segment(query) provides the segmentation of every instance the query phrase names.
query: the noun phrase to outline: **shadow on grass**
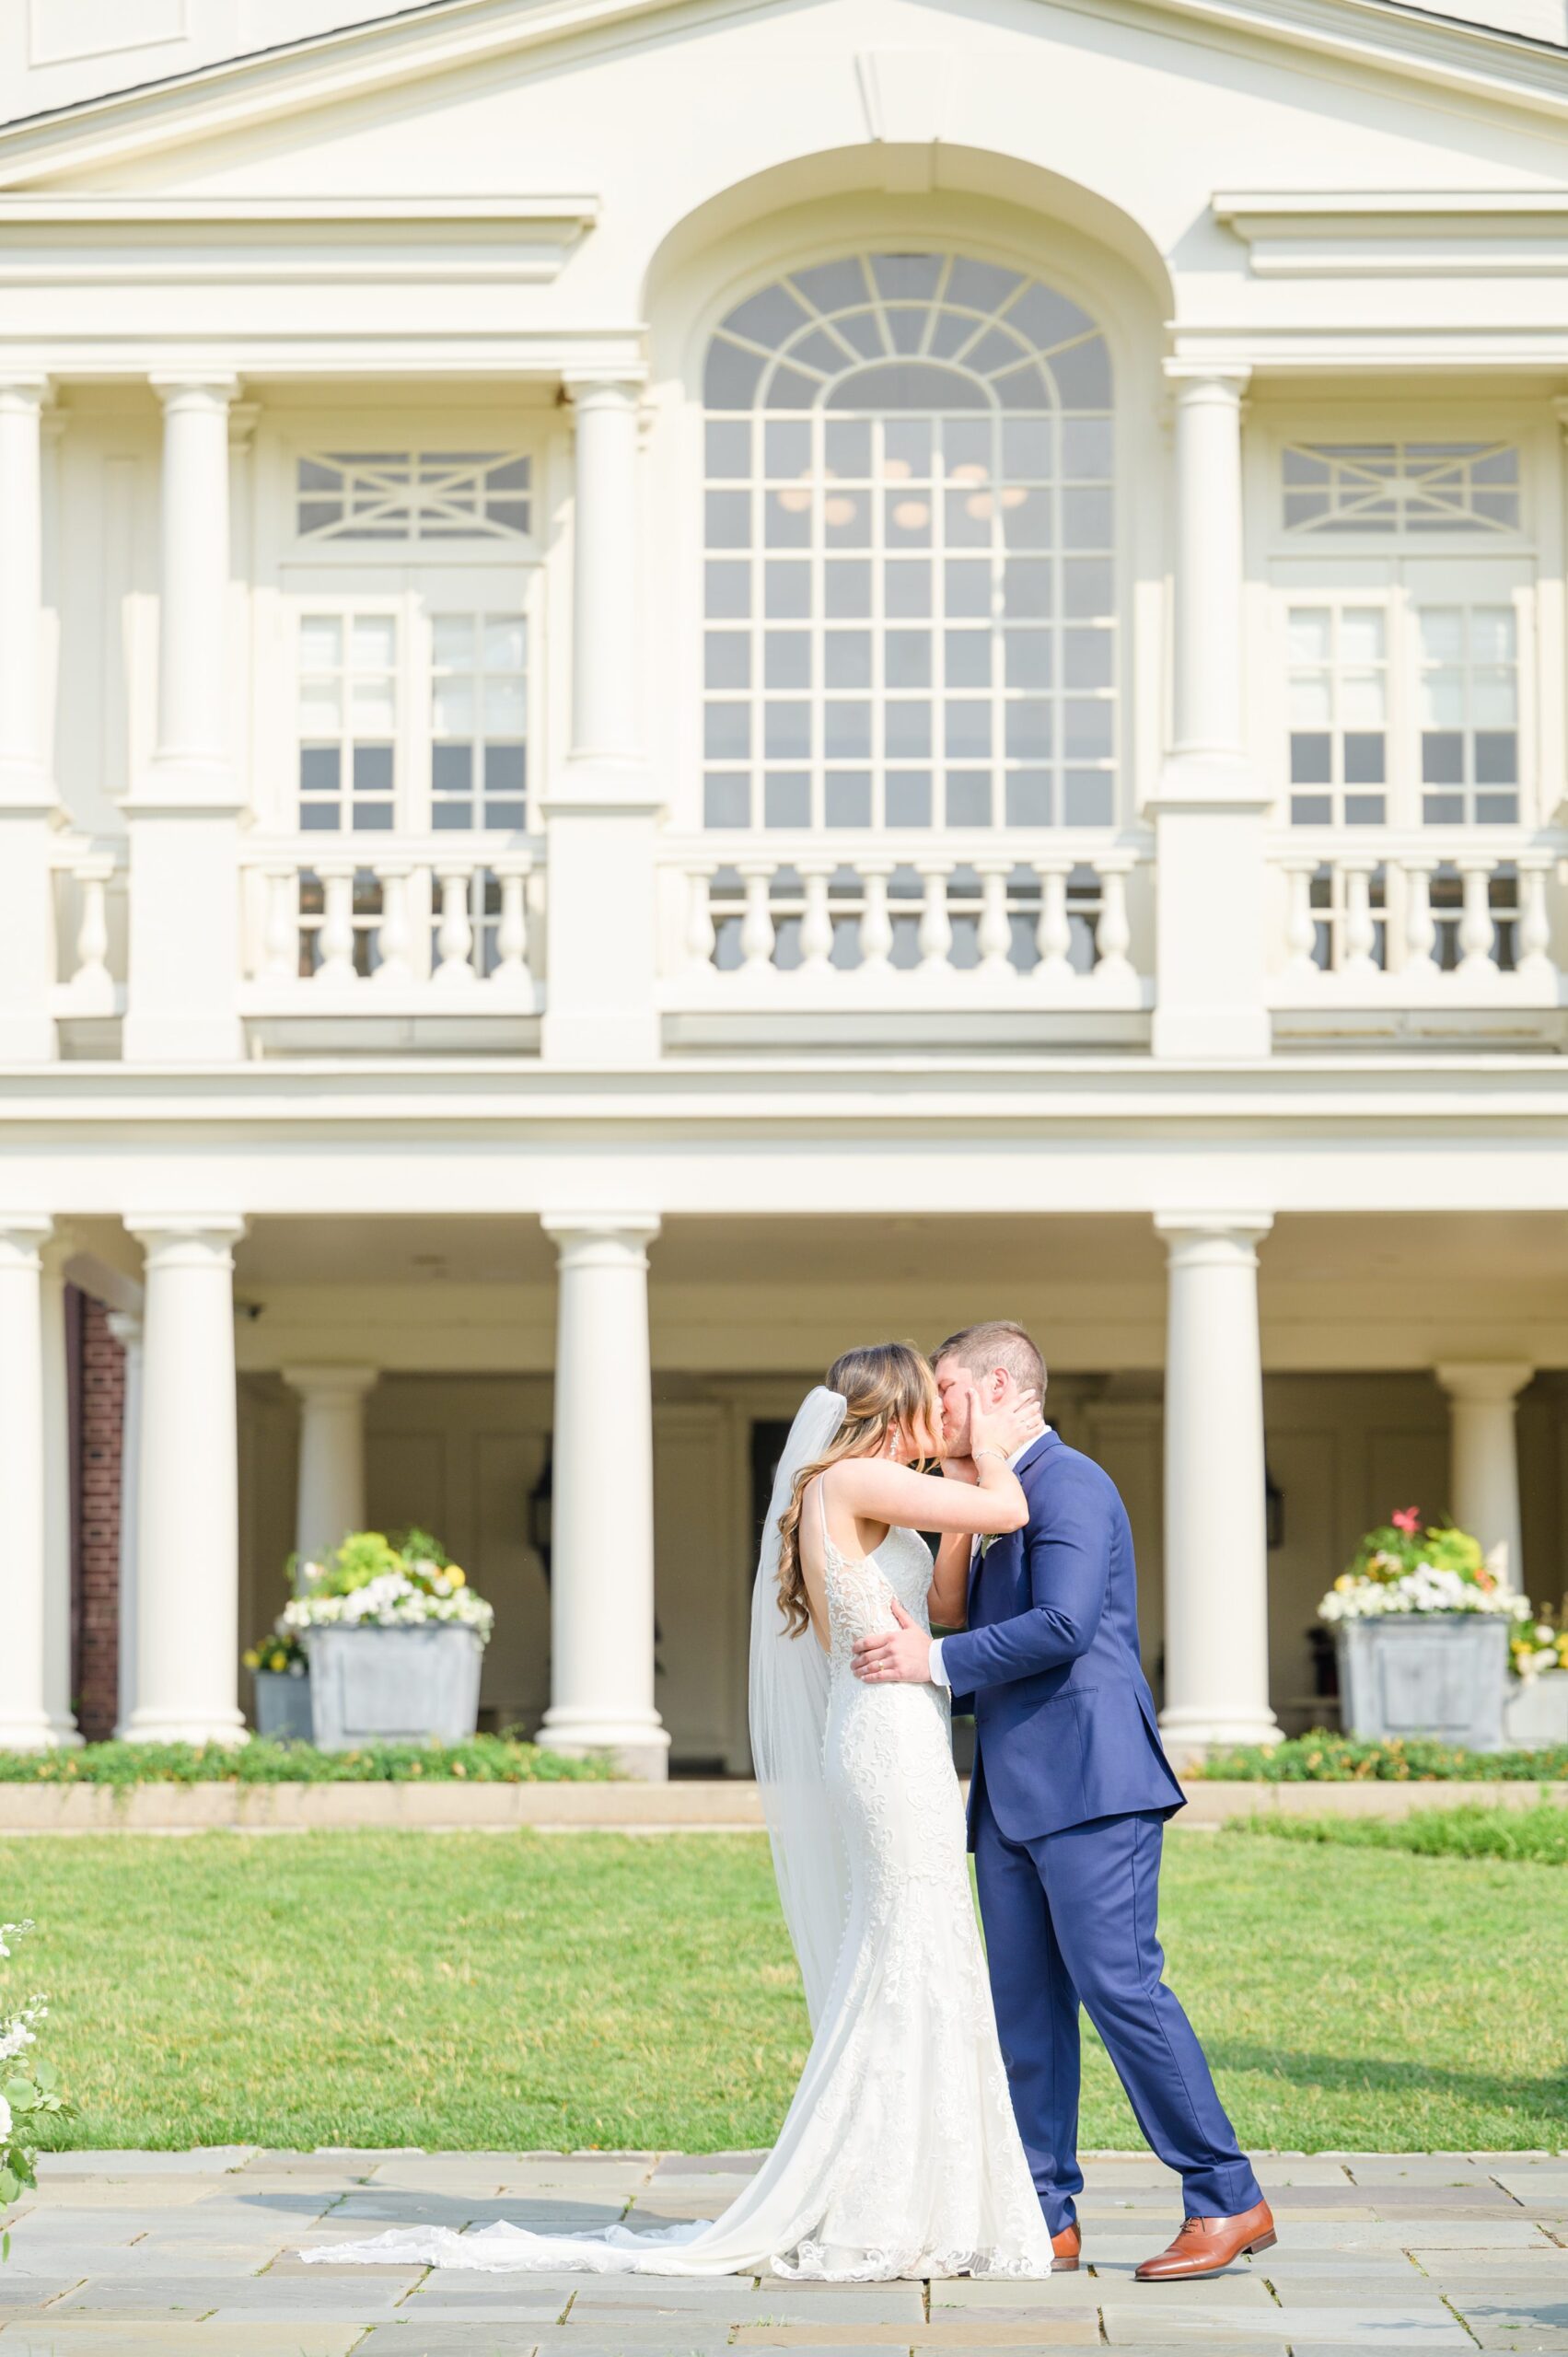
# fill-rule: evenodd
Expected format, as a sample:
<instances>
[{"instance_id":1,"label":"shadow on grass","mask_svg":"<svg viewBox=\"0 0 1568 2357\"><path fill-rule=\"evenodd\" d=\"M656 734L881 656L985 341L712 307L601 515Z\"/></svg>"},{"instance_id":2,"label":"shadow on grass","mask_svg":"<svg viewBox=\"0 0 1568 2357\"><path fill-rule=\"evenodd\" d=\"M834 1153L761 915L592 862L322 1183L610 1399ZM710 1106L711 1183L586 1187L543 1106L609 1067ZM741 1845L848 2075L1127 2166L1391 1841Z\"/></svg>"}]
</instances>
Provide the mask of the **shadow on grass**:
<instances>
[{"instance_id":1,"label":"shadow on grass","mask_svg":"<svg viewBox=\"0 0 1568 2357\"><path fill-rule=\"evenodd\" d=\"M1399 2095L1444 2094L1473 2101L1535 2111L1568 2101L1568 2072L1562 2067L1527 2078L1478 2071L1458 2070L1411 2060L1302 2053L1264 2044L1211 2037L1205 2043L1210 2061L1216 2069L1255 2073L1301 2087L1315 2087L1329 2092L1378 2092Z\"/></svg>"}]
</instances>

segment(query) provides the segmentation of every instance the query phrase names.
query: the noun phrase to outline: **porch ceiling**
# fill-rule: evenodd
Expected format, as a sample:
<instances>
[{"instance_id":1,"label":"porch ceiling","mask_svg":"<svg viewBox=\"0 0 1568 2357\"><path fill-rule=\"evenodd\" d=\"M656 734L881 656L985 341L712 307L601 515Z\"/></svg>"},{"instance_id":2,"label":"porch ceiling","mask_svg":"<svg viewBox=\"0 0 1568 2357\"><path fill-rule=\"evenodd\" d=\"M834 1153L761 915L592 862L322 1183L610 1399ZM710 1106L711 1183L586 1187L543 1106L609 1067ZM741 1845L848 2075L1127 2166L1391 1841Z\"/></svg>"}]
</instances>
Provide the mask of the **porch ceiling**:
<instances>
[{"instance_id":1,"label":"porch ceiling","mask_svg":"<svg viewBox=\"0 0 1568 2357\"><path fill-rule=\"evenodd\" d=\"M905 1218L847 1210L842 1218L673 1218L667 1223L650 1255L653 1287L754 1285L779 1280L864 1285L952 1280L983 1287L1026 1277L1031 1286L1159 1283L1163 1271L1163 1249L1148 1220L1130 1215L1006 1217L959 1209ZM1262 1288L1365 1282L1381 1287L1531 1286L1568 1299L1568 1212L1489 1214L1283 1215L1260 1248ZM553 1251L533 1217L260 1218L238 1248L236 1271L240 1287L306 1284L549 1284L553 1273Z\"/></svg>"}]
</instances>

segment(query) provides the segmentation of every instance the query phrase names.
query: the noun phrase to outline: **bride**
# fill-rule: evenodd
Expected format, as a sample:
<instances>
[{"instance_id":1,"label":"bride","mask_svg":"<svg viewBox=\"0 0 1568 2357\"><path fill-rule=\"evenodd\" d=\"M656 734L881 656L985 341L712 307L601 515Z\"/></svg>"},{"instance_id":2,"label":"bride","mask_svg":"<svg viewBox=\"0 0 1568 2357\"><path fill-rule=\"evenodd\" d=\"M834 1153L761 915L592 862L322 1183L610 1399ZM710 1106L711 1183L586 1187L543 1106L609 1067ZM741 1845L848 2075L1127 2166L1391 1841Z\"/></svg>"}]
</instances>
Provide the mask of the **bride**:
<instances>
[{"instance_id":1,"label":"bride","mask_svg":"<svg viewBox=\"0 0 1568 2357\"><path fill-rule=\"evenodd\" d=\"M301 2254L316 2263L398 2262L489 2271L569 2270L691 2276L760 2271L832 2282L970 2275L1042 2276L1051 2271L1052 2247L1011 2108L970 1885L961 1796L951 1759L947 1696L932 1686L862 1682L850 1666L854 1638L893 1626L895 1602L918 1622L963 1620L965 1595L939 1593L922 1530L984 1536L1020 1528L1028 1507L1006 1457L1039 1428L1039 1402L973 1415L974 1484L912 1469L940 1455L940 1416L930 1366L912 1346L889 1342L847 1352L801 1405L778 1469L761 1543L753 1605L750 1685L751 1739L784 1912L799 1962L814 2035L807 2065L773 2151L746 2189L716 2221L638 2232L616 2225L597 2235L534 2234L503 2222L469 2235L440 2228L407 2230Z\"/></svg>"}]
</instances>

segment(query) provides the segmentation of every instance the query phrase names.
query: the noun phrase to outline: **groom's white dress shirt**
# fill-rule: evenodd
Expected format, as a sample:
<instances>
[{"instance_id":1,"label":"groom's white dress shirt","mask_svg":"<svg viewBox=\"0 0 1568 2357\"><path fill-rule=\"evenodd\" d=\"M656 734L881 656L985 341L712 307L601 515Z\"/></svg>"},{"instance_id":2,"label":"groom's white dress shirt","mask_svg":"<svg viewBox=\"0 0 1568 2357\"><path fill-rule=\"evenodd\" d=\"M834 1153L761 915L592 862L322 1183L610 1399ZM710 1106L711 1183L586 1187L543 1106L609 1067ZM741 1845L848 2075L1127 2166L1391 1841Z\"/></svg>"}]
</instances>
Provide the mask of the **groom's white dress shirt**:
<instances>
[{"instance_id":1,"label":"groom's white dress shirt","mask_svg":"<svg viewBox=\"0 0 1568 2357\"><path fill-rule=\"evenodd\" d=\"M930 1682L941 1689L950 1690L950 1682L946 1672L943 1657L943 1639L933 1640L930 1652L929 1673ZM1007 1470L1014 1470L1022 1458L1051 1427L1045 1423L1040 1432L1034 1434L1007 1457L1005 1462ZM971 1568L975 1550L981 1546L981 1539L977 1536L971 1542Z\"/></svg>"}]
</instances>

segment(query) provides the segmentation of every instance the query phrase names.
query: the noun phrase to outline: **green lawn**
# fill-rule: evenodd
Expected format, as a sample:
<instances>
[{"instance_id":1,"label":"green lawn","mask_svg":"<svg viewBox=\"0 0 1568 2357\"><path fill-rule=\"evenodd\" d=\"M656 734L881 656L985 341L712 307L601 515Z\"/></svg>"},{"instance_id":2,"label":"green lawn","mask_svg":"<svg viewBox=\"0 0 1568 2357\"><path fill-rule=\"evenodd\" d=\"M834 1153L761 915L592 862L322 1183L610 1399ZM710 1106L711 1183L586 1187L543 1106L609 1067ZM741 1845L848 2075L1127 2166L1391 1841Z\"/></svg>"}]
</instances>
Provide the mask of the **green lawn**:
<instances>
[{"instance_id":1,"label":"green lawn","mask_svg":"<svg viewBox=\"0 0 1568 2357\"><path fill-rule=\"evenodd\" d=\"M246 2142L486 2147L661 2145L703 2150L765 2143L775 2131L806 2047L805 2020L761 1838L366 1834L37 1839L0 1840L0 1916L37 1918L5 1985L51 1992L46 2044L82 2110L68 2141L91 2145ZM1191 2012L1245 2141L1260 2146L1420 2149L1555 2146L1562 2142L1568 2018L1562 2001L1568 1881L1558 1868L1189 1832L1168 1842L1164 1926L1173 1982ZM1134 2144L1137 2136L1102 2052L1090 2047L1082 2123L1085 2146Z\"/></svg>"}]
</instances>

